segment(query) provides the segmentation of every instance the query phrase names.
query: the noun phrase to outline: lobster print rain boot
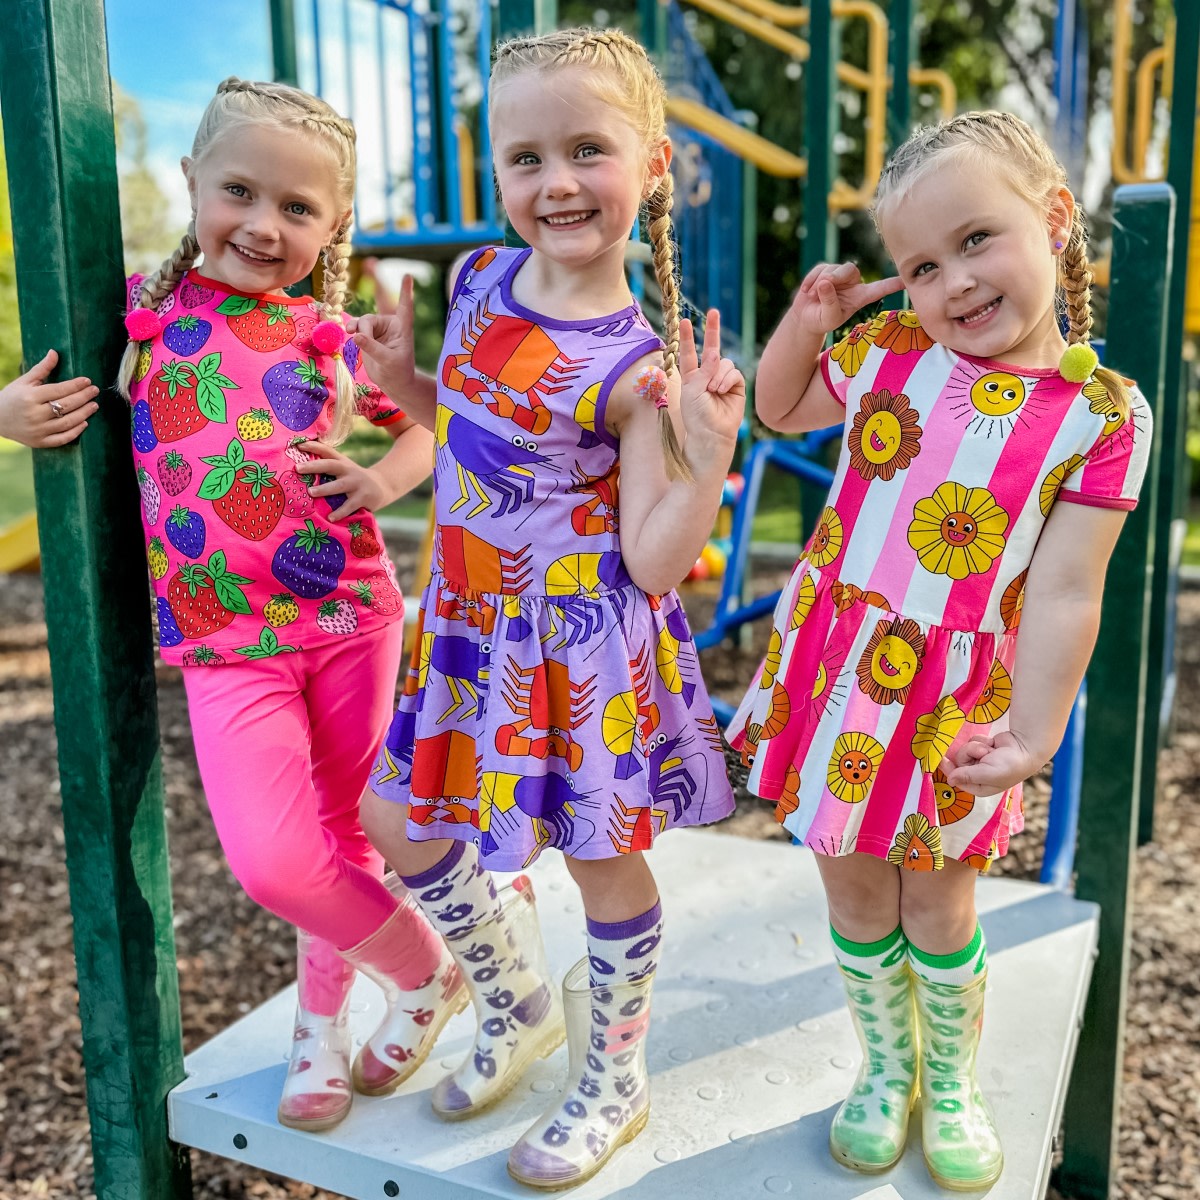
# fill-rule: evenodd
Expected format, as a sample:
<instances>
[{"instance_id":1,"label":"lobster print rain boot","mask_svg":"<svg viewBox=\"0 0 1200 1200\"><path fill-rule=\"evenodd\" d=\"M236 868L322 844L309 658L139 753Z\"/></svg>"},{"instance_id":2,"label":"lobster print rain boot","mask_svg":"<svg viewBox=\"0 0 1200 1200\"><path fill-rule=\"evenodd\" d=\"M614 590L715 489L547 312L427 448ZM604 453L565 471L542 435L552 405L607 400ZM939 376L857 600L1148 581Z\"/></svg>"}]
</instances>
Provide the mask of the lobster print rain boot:
<instances>
[{"instance_id":1,"label":"lobster print rain boot","mask_svg":"<svg viewBox=\"0 0 1200 1200\"><path fill-rule=\"evenodd\" d=\"M406 893L400 893L396 912L373 934L353 949L342 952L344 957L381 987L387 1004L383 1021L362 1047L352 1066L355 1091L372 1096L387 1095L417 1071L432 1049L445 1023L468 1004L467 992L452 957L419 908ZM398 890L394 877L384 880L394 892Z\"/></svg>"},{"instance_id":2,"label":"lobster print rain boot","mask_svg":"<svg viewBox=\"0 0 1200 1200\"><path fill-rule=\"evenodd\" d=\"M899 926L891 935L870 944L852 942L831 929L835 954L843 979L853 1023L864 1056L852 1091L833 1119L829 1141L834 1158L856 1171L872 1173L888 1170L904 1153L910 1112L917 1095L917 1037L911 973L908 967L907 942Z\"/></svg>"},{"instance_id":3,"label":"lobster print rain boot","mask_svg":"<svg viewBox=\"0 0 1200 1200\"><path fill-rule=\"evenodd\" d=\"M1003 1166L1003 1151L990 1108L979 1090L975 1067L982 1026L986 980L986 950L979 926L971 943L959 955L929 956L910 944L910 960L915 976L915 991L921 1042L922 1135L925 1160L931 1175L945 1189L970 1191L988 1187L1000 1176Z\"/></svg>"},{"instance_id":4,"label":"lobster print rain boot","mask_svg":"<svg viewBox=\"0 0 1200 1200\"><path fill-rule=\"evenodd\" d=\"M489 872L479 864L475 849L458 842L444 859L422 875L405 877L413 896L445 938L448 949L460 969L476 1011L477 1029L473 1046L460 1066L434 1086L431 1105L438 1116L447 1120L463 1120L486 1110L506 1095L533 1061L551 1054L565 1037L562 1013L556 990L551 985L531 883L522 875L499 897Z\"/></svg>"},{"instance_id":5,"label":"lobster print rain boot","mask_svg":"<svg viewBox=\"0 0 1200 1200\"><path fill-rule=\"evenodd\" d=\"M342 1121L351 1108L350 1066L349 995L355 972L330 943L297 929L297 974L298 1000L289 1065L276 1117L285 1126L312 1132L329 1130Z\"/></svg>"}]
</instances>

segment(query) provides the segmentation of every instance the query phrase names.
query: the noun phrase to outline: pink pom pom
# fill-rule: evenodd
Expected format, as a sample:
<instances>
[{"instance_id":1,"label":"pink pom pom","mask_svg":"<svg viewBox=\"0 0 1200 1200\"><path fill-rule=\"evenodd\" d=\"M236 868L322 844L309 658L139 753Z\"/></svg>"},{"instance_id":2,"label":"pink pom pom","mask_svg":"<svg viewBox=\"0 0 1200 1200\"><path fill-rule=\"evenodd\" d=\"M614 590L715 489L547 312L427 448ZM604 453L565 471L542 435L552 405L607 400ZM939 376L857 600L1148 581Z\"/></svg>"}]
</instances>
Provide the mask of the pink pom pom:
<instances>
[{"instance_id":1,"label":"pink pom pom","mask_svg":"<svg viewBox=\"0 0 1200 1200\"><path fill-rule=\"evenodd\" d=\"M132 310L125 318L124 324L132 340L141 341L151 340L161 333L163 327L161 318L152 310L143 307L139 307Z\"/></svg>"},{"instance_id":2,"label":"pink pom pom","mask_svg":"<svg viewBox=\"0 0 1200 1200\"><path fill-rule=\"evenodd\" d=\"M657 366L649 366L639 373L635 380L635 393L652 401L657 408L665 408L668 403L668 396L667 377L663 369Z\"/></svg>"},{"instance_id":3,"label":"pink pom pom","mask_svg":"<svg viewBox=\"0 0 1200 1200\"><path fill-rule=\"evenodd\" d=\"M312 344L319 352L327 354L336 354L340 352L346 339L346 332L340 323L334 321L326 320L318 323L314 328L311 335Z\"/></svg>"}]
</instances>

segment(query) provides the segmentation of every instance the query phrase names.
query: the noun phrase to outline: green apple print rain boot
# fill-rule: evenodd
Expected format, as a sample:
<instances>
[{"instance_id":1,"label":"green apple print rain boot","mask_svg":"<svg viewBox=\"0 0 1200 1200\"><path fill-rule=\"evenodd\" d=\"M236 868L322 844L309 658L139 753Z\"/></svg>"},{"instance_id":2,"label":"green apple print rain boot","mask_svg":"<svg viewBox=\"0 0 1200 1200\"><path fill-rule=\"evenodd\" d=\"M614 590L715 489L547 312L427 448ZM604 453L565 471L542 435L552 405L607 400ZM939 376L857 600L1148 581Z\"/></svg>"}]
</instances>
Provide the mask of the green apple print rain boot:
<instances>
[{"instance_id":1,"label":"green apple print rain boot","mask_svg":"<svg viewBox=\"0 0 1200 1200\"><path fill-rule=\"evenodd\" d=\"M910 1112L917 1095L917 1044L912 982L907 955L908 945L900 928L874 944L855 943L831 931L852 1019L864 1056L852 1091L835 1116L830 1131L830 1149L835 1159L854 1170L867 1173L883 1172L893 1166L905 1150Z\"/></svg>"}]
</instances>

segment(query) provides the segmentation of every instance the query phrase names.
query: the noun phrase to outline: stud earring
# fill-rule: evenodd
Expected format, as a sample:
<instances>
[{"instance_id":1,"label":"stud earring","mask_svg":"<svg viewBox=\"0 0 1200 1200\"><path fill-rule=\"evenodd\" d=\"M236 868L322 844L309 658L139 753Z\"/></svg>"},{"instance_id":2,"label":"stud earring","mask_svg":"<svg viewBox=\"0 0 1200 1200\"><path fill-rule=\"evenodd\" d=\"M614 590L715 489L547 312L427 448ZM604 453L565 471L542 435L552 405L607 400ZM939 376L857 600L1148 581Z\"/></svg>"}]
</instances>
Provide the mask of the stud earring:
<instances>
[{"instance_id":1,"label":"stud earring","mask_svg":"<svg viewBox=\"0 0 1200 1200\"><path fill-rule=\"evenodd\" d=\"M1059 251L1063 249L1064 243L1060 240L1056 240L1054 244L1055 251Z\"/></svg>"}]
</instances>

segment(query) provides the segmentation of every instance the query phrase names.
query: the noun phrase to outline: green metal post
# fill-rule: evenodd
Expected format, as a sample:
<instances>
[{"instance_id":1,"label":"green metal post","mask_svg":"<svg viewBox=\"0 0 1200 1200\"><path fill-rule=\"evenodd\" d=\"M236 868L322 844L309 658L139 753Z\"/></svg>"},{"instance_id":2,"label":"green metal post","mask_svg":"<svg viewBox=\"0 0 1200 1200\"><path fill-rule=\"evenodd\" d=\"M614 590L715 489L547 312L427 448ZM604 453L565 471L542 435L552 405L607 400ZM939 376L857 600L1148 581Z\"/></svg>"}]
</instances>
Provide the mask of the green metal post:
<instances>
[{"instance_id":1,"label":"green metal post","mask_svg":"<svg viewBox=\"0 0 1200 1200\"><path fill-rule=\"evenodd\" d=\"M277 82L299 87L299 81L295 26L294 0L270 0L269 9L274 77Z\"/></svg>"},{"instance_id":2,"label":"green metal post","mask_svg":"<svg viewBox=\"0 0 1200 1200\"><path fill-rule=\"evenodd\" d=\"M1098 644L1104 651L1095 655L1088 672L1088 695L1094 698L1087 711L1077 857L1077 896L1101 904L1099 951L1064 1114L1064 1159L1058 1173L1058 1188L1078 1200L1107 1200L1113 1175L1121 1083L1132 890L1143 754L1153 755L1155 747L1144 740L1144 712L1159 700L1147 691L1153 572L1162 428L1156 428L1140 503L1128 519L1108 569ZM1166 184L1119 187L1114 197L1112 277L1106 358L1116 369L1137 379L1157 418L1163 409L1166 340L1173 229L1173 194Z\"/></svg>"},{"instance_id":3,"label":"green metal post","mask_svg":"<svg viewBox=\"0 0 1200 1200\"><path fill-rule=\"evenodd\" d=\"M35 451L34 463L65 834L97 1196L104 1200L164 1200L191 1195L187 1153L168 1141L165 1096L184 1076L162 791L148 597L125 404L103 392L101 409L80 441L67 449ZM4 112L24 358L31 363L56 346L63 376L87 375L100 382L114 378L121 350L122 262L113 123L102 0L8 0L0 49L0 102Z\"/></svg>"},{"instance_id":4,"label":"green metal post","mask_svg":"<svg viewBox=\"0 0 1200 1200\"><path fill-rule=\"evenodd\" d=\"M911 127L911 92L909 74L912 61L913 29L912 0L890 0L888 7L889 61L891 80L888 108L887 146L892 149L905 140Z\"/></svg>"},{"instance_id":5,"label":"green metal post","mask_svg":"<svg viewBox=\"0 0 1200 1200\"><path fill-rule=\"evenodd\" d=\"M557 0L499 0L499 13L496 27L497 35L500 39L521 35L546 32L557 25Z\"/></svg>"},{"instance_id":6,"label":"green metal post","mask_svg":"<svg viewBox=\"0 0 1200 1200\"><path fill-rule=\"evenodd\" d=\"M1148 751L1144 759L1138 835L1139 845L1151 841L1157 788L1157 751L1169 726L1172 696L1166 694L1165 682L1174 665L1167 662L1168 605L1174 602L1170 582L1172 571L1177 570L1182 538L1172 541L1173 524L1186 520L1190 464L1186 451L1188 366L1183 360L1183 324L1187 287L1188 248L1193 206L1193 170L1197 116L1197 60L1200 53L1200 3L1176 2L1176 32L1167 181L1175 192L1174 246L1168 308L1164 402L1159 416L1164 450L1163 466L1159 485L1159 537L1156 545L1151 625L1148 648L1149 659L1148 694L1156 700L1146 708L1145 735Z\"/></svg>"},{"instance_id":7,"label":"green metal post","mask_svg":"<svg viewBox=\"0 0 1200 1200\"><path fill-rule=\"evenodd\" d=\"M837 40L831 10L831 0L811 0L809 26L810 55L805 67L805 127L807 174L804 183L804 229L801 270L802 276L817 263L832 260L836 254L836 230L830 218L829 195L835 174L833 149L837 110L834 71L837 58Z\"/></svg>"},{"instance_id":8,"label":"green metal post","mask_svg":"<svg viewBox=\"0 0 1200 1200\"><path fill-rule=\"evenodd\" d=\"M666 7L662 0L638 0L639 20L642 44L653 59L661 65L662 57L666 51L666 26L667 22Z\"/></svg>"}]
</instances>

